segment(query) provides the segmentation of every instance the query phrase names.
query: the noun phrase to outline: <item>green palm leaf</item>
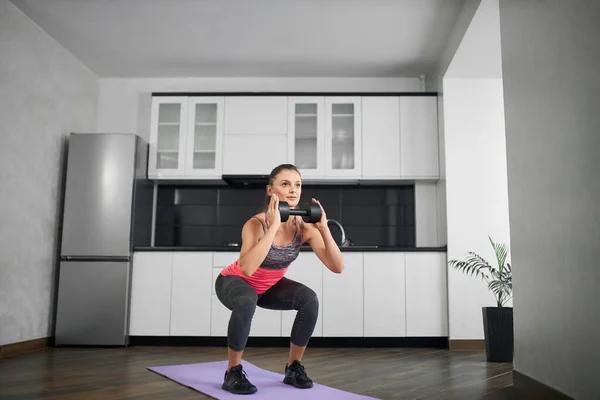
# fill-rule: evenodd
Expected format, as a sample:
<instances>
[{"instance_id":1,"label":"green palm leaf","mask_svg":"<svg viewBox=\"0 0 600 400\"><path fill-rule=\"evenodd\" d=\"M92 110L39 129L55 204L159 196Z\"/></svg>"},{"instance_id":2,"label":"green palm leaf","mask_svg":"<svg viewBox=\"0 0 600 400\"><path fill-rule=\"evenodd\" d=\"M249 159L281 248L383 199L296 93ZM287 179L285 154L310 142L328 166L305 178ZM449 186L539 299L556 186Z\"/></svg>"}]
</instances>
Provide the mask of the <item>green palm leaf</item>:
<instances>
[{"instance_id":1,"label":"green palm leaf","mask_svg":"<svg viewBox=\"0 0 600 400\"><path fill-rule=\"evenodd\" d=\"M486 279L487 275L484 273L486 269L489 269L489 265L480 257L473 253L468 253L469 255L465 261L453 260L450 261L450 265L455 268L471 276L481 277L482 279Z\"/></svg>"},{"instance_id":2,"label":"green palm leaf","mask_svg":"<svg viewBox=\"0 0 600 400\"><path fill-rule=\"evenodd\" d=\"M508 254L508 250L506 245L505 244L501 244L495 243L488 235L488 238L494 250L496 257L499 271L503 271L506 267L506 259Z\"/></svg>"},{"instance_id":3,"label":"green palm leaf","mask_svg":"<svg viewBox=\"0 0 600 400\"><path fill-rule=\"evenodd\" d=\"M508 247L504 244L496 243L488 236L490 242L494 251L498 267L496 268L491 265L481 256L473 252L468 252L464 260L451 260L447 263L452 267L471 276L480 277L488 283L488 289L494 294L498 306L503 307L512 296L512 269L510 263L506 262L508 255Z\"/></svg>"},{"instance_id":4,"label":"green palm leaf","mask_svg":"<svg viewBox=\"0 0 600 400\"><path fill-rule=\"evenodd\" d=\"M508 289L505 283L501 281L493 281L488 285L489 289L493 292L498 306L501 307L503 306L504 300L508 295Z\"/></svg>"}]
</instances>

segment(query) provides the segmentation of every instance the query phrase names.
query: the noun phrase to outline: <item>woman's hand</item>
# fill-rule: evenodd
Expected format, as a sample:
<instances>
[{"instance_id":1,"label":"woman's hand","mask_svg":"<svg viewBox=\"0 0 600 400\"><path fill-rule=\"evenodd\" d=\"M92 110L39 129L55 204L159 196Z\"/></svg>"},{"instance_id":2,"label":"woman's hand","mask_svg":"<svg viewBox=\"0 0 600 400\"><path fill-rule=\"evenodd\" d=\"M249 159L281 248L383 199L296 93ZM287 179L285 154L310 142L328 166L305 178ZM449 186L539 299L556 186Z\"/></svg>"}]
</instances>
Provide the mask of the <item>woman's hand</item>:
<instances>
[{"instance_id":1,"label":"woman's hand","mask_svg":"<svg viewBox=\"0 0 600 400\"><path fill-rule=\"evenodd\" d=\"M318 204L321 210L321 217L319 221L315 223L315 227L320 230L327 227L327 221L326 214L323 207L319 201L314 198L312 198L312 202Z\"/></svg>"},{"instance_id":2,"label":"woman's hand","mask_svg":"<svg viewBox=\"0 0 600 400\"><path fill-rule=\"evenodd\" d=\"M279 210L279 199L277 195L273 194L269 203L267 211L267 218L268 226L274 226L278 228L281 224L281 216Z\"/></svg>"}]
</instances>

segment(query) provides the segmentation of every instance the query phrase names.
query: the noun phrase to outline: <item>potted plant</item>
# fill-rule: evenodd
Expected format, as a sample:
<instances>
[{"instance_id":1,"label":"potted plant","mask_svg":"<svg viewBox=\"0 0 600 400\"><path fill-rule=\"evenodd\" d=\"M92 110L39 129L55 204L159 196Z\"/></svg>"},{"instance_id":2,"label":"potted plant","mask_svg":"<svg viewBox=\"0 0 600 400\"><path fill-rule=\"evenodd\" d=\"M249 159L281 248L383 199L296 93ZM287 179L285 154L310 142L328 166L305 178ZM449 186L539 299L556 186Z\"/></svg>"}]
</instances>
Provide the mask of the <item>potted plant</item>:
<instances>
[{"instance_id":1,"label":"potted plant","mask_svg":"<svg viewBox=\"0 0 600 400\"><path fill-rule=\"evenodd\" d=\"M488 236L495 253L497 263L497 267L490 265L484 258L473 252L468 252L465 260L452 260L448 262L450 266L469 275L474 275L485 280L496 299L496 307L482 307L486 353L488 362L512 362L514 349L513 314L513 308L504 306L512 297L512 272L510 263L506 261L508 252L507 245L496 243Z\"/></svg>"}]
</instances>

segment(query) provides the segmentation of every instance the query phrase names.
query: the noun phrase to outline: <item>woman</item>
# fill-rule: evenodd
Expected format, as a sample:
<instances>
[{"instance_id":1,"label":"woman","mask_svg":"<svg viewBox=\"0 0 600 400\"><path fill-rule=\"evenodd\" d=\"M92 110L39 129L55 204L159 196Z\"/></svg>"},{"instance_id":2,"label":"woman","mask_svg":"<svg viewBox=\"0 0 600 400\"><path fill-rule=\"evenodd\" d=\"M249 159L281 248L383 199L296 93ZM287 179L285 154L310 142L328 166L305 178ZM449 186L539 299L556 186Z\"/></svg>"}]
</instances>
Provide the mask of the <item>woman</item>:
<instances>
[{"instance_id":1,"label":"woman","mask_svg":"<svg viewBox=\"0 0 600 400\"><path fill-rule=\"evenodd\" d=\"M247 378L242 369L241 362L256 306L274 310L297 310L291 334L290 352L283 382L299 388L309 388L314 385L300 362L317 321L319 304L315 292L307 286L284 277L289 266L298 256L302 244L307 242L324 265L334 273L341 273L344 268L342 255L328 228L325 211L317 199L311 199L321 207L321 220L314 224L304 223L301 217L292 216L283 224L279 212L279 201L286 201L292 209L298 206L301 193L301 176L296 167L290 164L281 164L271 172L266 190L265 212L253 216L245 223L242 230L242 243L239 259L221 272L215 283L216 294L223 305L232 311L228 326L228 368L225 374L222 388L236 394L253 394L258 390Z\"/></svg>"}]
</instances>

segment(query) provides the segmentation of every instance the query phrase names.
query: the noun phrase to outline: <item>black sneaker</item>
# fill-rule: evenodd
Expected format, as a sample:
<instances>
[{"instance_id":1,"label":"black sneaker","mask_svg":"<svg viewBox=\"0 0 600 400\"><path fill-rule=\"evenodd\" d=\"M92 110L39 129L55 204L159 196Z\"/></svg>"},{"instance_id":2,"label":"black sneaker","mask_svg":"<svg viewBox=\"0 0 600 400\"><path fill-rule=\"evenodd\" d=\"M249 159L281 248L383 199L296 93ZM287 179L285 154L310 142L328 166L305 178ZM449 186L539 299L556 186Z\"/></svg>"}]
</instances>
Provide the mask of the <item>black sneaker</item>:
<instances>
[{"instance_id":1,"label":"black sneaker","mask_svg":"<svg viewBox=\"0 0 600 400\"><path fill-rule=\"evenodd\" d=\"M304 366L300 362L296 360L288 367L286 364L285 371L285 375L283 383L292 385L297 388L313 388L313 382L307 375Z\"/></svg>"},{"instance_id":2,"label":"black sneaker","mask_svg":"<svg viewBox=\"0 0 600 400\"><path fill-rule=\"evenodd\" d=\"M229 373L225 372L224 381L222 388L234 394L252 394L257 392L257 388L248 380L245 373L242 368L241 364L234 367L230 368Z\"/></svg>"}]
</instances>

